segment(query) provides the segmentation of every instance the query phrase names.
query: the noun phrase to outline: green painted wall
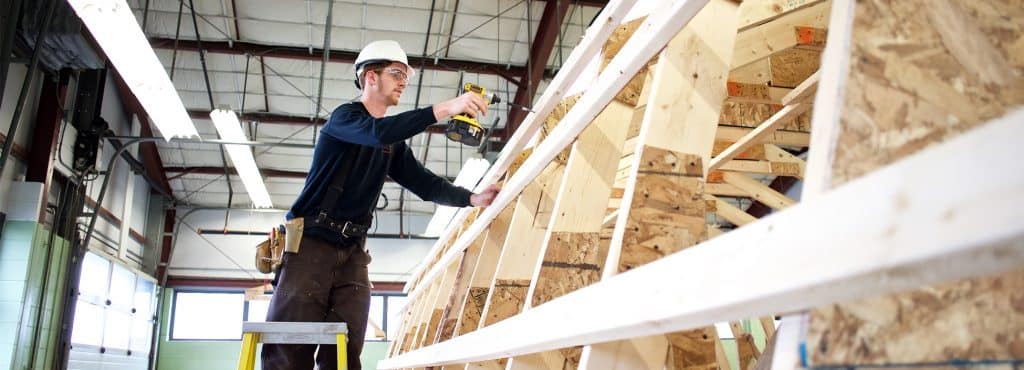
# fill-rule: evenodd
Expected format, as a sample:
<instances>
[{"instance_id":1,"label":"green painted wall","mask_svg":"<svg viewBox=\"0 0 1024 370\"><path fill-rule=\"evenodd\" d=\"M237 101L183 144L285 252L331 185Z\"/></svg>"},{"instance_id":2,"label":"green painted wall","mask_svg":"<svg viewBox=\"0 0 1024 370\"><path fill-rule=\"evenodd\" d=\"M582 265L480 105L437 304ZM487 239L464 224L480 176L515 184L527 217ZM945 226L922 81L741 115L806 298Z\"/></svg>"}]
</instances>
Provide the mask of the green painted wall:
<instances>
[{"instance_id":1,"label":"green painted wall","mask_svg":"<svg viewBox=\"0 0 1024 370\"><path fill-rule=\"evenodd\" d=\"M49 232L36 222L28 221L7 221L4 226L3 234L0 238L0 333L6 333L0 336L0 369L26 369L34 348L36 357L33 363L33 369L49 368L54 354L48 346L59 332L50 329L59 326L55 313L62 305L62 295L56 293L63 291L65 261L68 250L68 244L61 238L55 238L49 264L47 291L42 293L44 270L47 264L46 254ZM33 341L37 322L42 324L40 331L40 344ZM42 313L36 318L41 296L44 300Z\"/></svg>"},{"instance_id":2,"label":"green painted wall","mask_svg":"<svg viewBox=\"0 0 1024 370\"><path fill-rule=\"evenodd\" d=\"M160 340L157 352L157 370L189 370L232 369L237 368L239 355L241 347L241 341L199 341L169 340L169 330L171 306L173 299L173 289L165 289L163 293L163 299L160 316ZM367 342L360 357L363 365L363 369L375 370L377 362L385 357L389 342ZM260 368L258 354L256 370Z\"/></svg>"}]
</instances>

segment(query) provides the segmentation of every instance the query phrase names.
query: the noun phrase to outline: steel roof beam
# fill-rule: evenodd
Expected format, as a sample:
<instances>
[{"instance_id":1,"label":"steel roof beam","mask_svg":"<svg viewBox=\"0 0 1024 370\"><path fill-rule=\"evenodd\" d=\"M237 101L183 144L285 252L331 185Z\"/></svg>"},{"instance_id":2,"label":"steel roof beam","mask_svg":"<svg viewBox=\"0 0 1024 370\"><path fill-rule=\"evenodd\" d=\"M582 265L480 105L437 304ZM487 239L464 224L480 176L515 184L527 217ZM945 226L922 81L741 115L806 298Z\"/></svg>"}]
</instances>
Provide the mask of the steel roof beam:
<instances>
[{"instance_id":1,"label":"steel roof beam","mask_svg":"<svg viewBox=\"0 0 1024 370\"><path fill-rule=\"evenodd\" d=\"M232 43L205 41L202 46L208 52L224 54L243 55L247 53L267 57L315 61L321 62L323 58L323 50L317 48L311 49L304 47L268 45L236 41ZM411 65L424 64L425 68L434 70L453 71L463 70L469 72L491 74L507 78L511 75L523 75L526 68L521 66L443 58L438 59L438 64L433 63L433 59L410 55L408 59ZM353 63L357 56L358 52L348 51L331 50L332 61L339 62ZM175 40L168 38L152 37L150 41L153 49L174 49ZM199 51L198 43L193 40L178 40L178 50Z\"/></svg>"},{"instance_id":2,"label":"steel roof beam","mask_svg":"<svg viewBox=\"0 0 1024 370\"><path fill-rule=\"evenodd\" d=\"M567 0L556 1L547 0L538 28L537 33L532 43L529 60L532 61L528 74L524 73L520 88L518 88L513 103L519 107L532 107L532 99L536 92L537 87L544 75L547 63L560 32L560 27L573 1ZM506 134L510 134L515 131L526 115L525 111L513 107L509 112Z\"/></svg>"}]
</instances>

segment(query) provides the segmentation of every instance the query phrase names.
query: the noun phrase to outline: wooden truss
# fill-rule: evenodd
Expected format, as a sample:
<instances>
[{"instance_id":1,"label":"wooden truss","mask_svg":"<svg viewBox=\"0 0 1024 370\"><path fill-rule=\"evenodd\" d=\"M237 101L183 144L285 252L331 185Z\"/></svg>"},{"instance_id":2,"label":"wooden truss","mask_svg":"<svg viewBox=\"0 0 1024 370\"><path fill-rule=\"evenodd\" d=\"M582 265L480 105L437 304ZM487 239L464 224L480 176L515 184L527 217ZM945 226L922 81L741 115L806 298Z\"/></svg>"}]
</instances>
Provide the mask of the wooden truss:
<instances>
[{"instance_id":1,"label":"wooden truss","mask_svg":"<svg viewBox=\"0 0 1024 370\"><path fill-rule=\"evenodd\" d=\"M1005 192L1024 186L1024 165L1013 159L1016 137L1024 134L1024 112L1018 112L833 189L829 187L848 63L853 0L764 1L696 0L658 1L647 16L624 22L635 1L610 1L483 180L481 186L500 181L504 187L492 207L460 211L406 287L411 301L403 312L401 333L378 368L511 369L675 369L692 368L751 369L773 352L770 345L755 342L751 328L773 339L776 315L968 277L1007 271L1024 265L1024 225L1016 214L1024 204L1024 192ZM599 77L580 96L563 96L591 60L603 61ZM727 322L736 341L738 363L730 365L714 324ZM803 179L812 190L798 203L771 179ZM766 219L743 208L755 201L776 213ZM998 181L976 182L971 179L991 176L991 169L999 169ZM959 170L957 178L947 176L950 166ZM525 148L536 134L538 145ZM811 147L808 163L800 158Z\"/></svg>"}]
</instances>

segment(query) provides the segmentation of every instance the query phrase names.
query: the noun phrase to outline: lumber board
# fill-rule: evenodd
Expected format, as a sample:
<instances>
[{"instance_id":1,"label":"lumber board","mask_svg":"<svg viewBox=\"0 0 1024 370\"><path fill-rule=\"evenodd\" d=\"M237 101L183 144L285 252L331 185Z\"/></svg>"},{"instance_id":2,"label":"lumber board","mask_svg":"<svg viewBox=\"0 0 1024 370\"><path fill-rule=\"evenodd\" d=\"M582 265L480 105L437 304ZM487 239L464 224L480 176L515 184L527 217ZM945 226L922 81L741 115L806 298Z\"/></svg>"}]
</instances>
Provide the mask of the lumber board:
<instances>
[{"instance_id":1,"label":"lumber board","mask_svg":"<svg viewBox=\"0 0 1024 370\"><path fill-rule=\"evenodd\" d=\"M549 220L542 219L542 214L549 213L554 204L553 194L560 185L565 167L554 161L538 178L536 182L529 184L517 201L508 227L508 231L488 298L482 313L481 327L503 320L512 315L519 313L527 299L527 294L533 275L533 268L540 255L540 245L543 240Z\"/></svg>"},{"instance_id":2,"label":"lumber board","mask_svg":"<svg viewBox=\"0 0 1024 370\"><path fill-rule=\"evenodd\" d=\"M839 119L834 138L834 159L825 166L807 169L826 172L826 181L812 185L821 190L853 181L895 161L955 139L963 133L1024 104L1024 69L1020 46L1024 31L1024 12L1018 2L1008 1L913 1L857 3L848 53L850 62L845 84L829 91L842 97L833 107L832 119ZM1006 305L1020 299L1019 290L1007 291L1024 279L1022 270L999 276L971 279L868 300L827 307L812 311L808 342L812 364L904 364L944 362L954 359L969 361L978 359L999 360L1023 358L1024 311ZM963 155L992 170L978 182L998 182L1004 170L989 166L991 158L968 150ZM960 167L951 167L950 177L966 176ZM962 207L949 209L951 217L963 217ZM856 340L860 351L852 352L846 344ZM946 325L921 325L922 320L936 320ZM914 351L907 351L901 343L916 343ZM903 312L894 319L891 312Z\"/></svg>"},{"instance_id":3,"label":"lumber board","mask_svg":"<svg viewBox=\"0 0 1024 370\"><path fill-rule=\"evenodd\" d=\"M481 316L497 267L498 261L503 249L514 207L508 205L498 216L488 229L483 242L482 249L474 270L468 293L464 301L455 335L459 335L476 330L479 326Z\"/></svg>"},{"instance_id":4,"label":"lumber board","mask_svg":"<svg viewBox=\"0 0 1024 370\"><path fill-rule=\"evenodd\" d=\"M603 279L646 264L696 244L707 238L706 205L703 195L705 165L710 161L723 102L728 96L727 80L732 49L738 4L725 1L713 0L694 18L690 25L672 39L659 57L653 73L647 101L633 159L634 163L627 179L618 219L611 239L607 261L604 266ZM670 336L662 345L665 353L702 353L715 360L714 347L676 341ZM646 362L650 359L620 358L615 363ZM585 351L590 355L603 356L599 347ZM637 353L652 353L646 349ZM632 341L635 348L641 345Z\"/></svg>"},{"instance_id":5,"label":"lumber board","mask_svg":"<svg viewBox=\"0 0 1024 370\"><path fill-rule=\"evenodd\" d=\"M706 193L705 198L714 202L714 208L713 212L727 221L737 226L742 226L753 222L757 220L757 218L731 204Z\"/></svg>"},{"instance_id":6,"label":"lumber board","mask_svg":"<svg viewBox=\"0 0 1024 370\"><path fill-rule=\"evenodd\" d=\"M609 35L617 28L637 0L618 0L608 5L596 16L593 24L588 28L579 44L570 53L562 67L545 89L530 113L526 116L520 126L505 145L499 157L483 177L475 190L480 191L485 187L495 183L504 175L542 125L544 120L558 104L565 98L565 94L587 66L587 61L597 57ZM441 260L446 256L439 249L455 237L455 227L468 216L469 210L460 210L427 255L426 261ZM427 280L430 269L434 264L423 263L416 267L404 290L414 298L413 288ZM489 215L486 222L493 220L494 215ZM436 275L439 270L433 270L432 275Z\"/></svg>"},{"instance_id":7,"label":"lumber board","mask_svg":"<svg viewBox=\"0 0 1024 370\"><path fill-rule=\"evenodd\" d=\"M765 84L747 83L734 81L730 81L727 86L729 96L727 101L736 102L742 102L764 104L782 104L783 98L794 89L771 86Z\"/></svg>"},{"instance_id":8,"label":"lumber board","mask_svg":"<svg viewBox=\"0 0 1024 370\"><path fill-rule=\"evenodd\" d=\"M738 82L756 84L769 84L771 81L771 74L770 61L767 59L761 59L740 67L736 67L730 71L729 80Z\"/></svg>"},{"instance_id":9,"label":"lumber board","mask_svg":"<svg viewBox=\"0 0 1024 370\"><path fill-rule=\"evenodd\" d=\"M455 281L452 287L452 292L443 309L440 322L440 327L434 343L440 342L449 339L454 336L457 328L458 321L461 316L461 310L465 306L465 302L470 294L472 278L483 253L483 236L480 240L475 241L466 249L465 254L461 259Z\"/></svg>"},{"instance_id":10,"label":"lumber board","mask_svg":"<svg viewBox=\"0 0 1024 370\"><path fill-rule=\"evenodd\" d=\"M753 27L769 22L785 14L800 8L816 4L827 0L764 0L762 1L745 1L740 7L740 12L738 25L740 30L744 30Z\"/></svg>"},{"instance_id":11,"label":"lumber board","mask_svg":"<svg viewBox=\"0 0 1024 370\"><path fill-rule=\"evenodd\" d=\"M604 219L603 211L611 196L616 166L634 114L634 108L620 99L610 103L591 125L587 127L573 145L553 207L552 216L540 247L540 255L527 296L532 298L523 306L525 310L595 282L599 280L603 261L600 242L600 233ZM555 350L537 355L549 363L558 363L557 370L568 360ZM509 362L509 369L529 368L530 364L538 362L527 358L512 358ZM644 80L647 73L641 71L635 79ZM640 96L640 91L630 92ZM551 358L563 358L556 362Z\"/></svg>"},{"instance_id":12,"label":"lumber board","mask_svg":"<svg viewBox=\"0 0 1024 370\"><path fill-rule=\"evenodd\" d=\"M438 365L530 353L569 346L678 331L713 323L803 309L973 276L997 274L1020 268L1024 261L1024 227L1015 216L1024 204L1024 193L1001 190L1024 186L1024 164L1012 157L1018 150L1018 138L1024 134L1024 110L1018 112L887 166L811 200L668 257L579 290L480 331L380 362L380 369ZM729 260L736 268L757 267L761 272L758 279L738 279L730 272L719 272L715 261ZM887 217L864 217L860 214L833 212L848 207L886 213ZM974 178L992 175L989 168L1001 168L997 181L977 182ZM962 155L968 151L990 160L985 167ZM812 229L806 228L827 214L830 221ZM961 177L949 178L948 168L962 168ZM932 185L938 180L946 181L941 189ZM945 210L960 209L950 218ZM561 330L544 330L556 326Z\"/></svg>"},{"instance_id":13,"label":"lumber board","mask_svg":"<svg viewBox=\"0 0 1024 370\"><path fill-rule=\"evenodd\" d=\"M737 35L731 65L733 69L740 68L761 59L767 58L777 53L792 48L800 43L795 32L796 27L827 28L828 17L831 2L823 1L785 14L769 22L743 30Z\"/></svg>"},{"instance_id":14,"label":"lumber board","mask_svg":"<svg viewBox=\"0 0 1024 370\"><path fill-rule=\"evenodd\" d=\"M796 147L809 147L810 135L808 132L797 132L782 130L777 130L764 140L769 143L778 145ZM727 126L719 125L716 140L734 142L752 130L752 128L742 127Z\"/></svg>"},{"instance_id":15,"label":"lumber board","mask_svg":"<svg viewBox=\"0 0 1024 370\"><path fill-rule=\"evenodd\" d=\"M807 104L798 103L793 105L787 105L777 112L756 128L714 157L710 162L709 171L717 169L727 162L733 159L754 145L760 143L780 126L790 120L808 110L811 106Z\"/></svg>"},{"instance_id":16,"label":"lumber board","mask_svg":"<svg viewBox=\"0 0 1024 370\"><path fill-rule=\"evenodd\" d=\"M773 144L765 144L764 147L766 157L771 165L771 174L782 176L789 176L803 179L806 168L806 162L802 159Z\"/></svg>"},{"instance_id":17,"label":"lumber board","mask_svg":"<svg viewBox=\"0 0 1024 370\"><path fill-rule=\"evenodd\" d=\"M685 0L672 3L668 10L649 17L638 30L638 37L631 38L609 65L600 75L595 83L567 115L551 135L537 146L534 153L525 162L518 173L507 181L503 191L499 193L490 207L482 212L479 218L455 244L451 251L440 258L438 263L425 272L422 278L417 278L418 284L430 282L441 272L438 264L443 264L455 258L454 252L461 252L496 216L497 211L491 209L503 207L516 197L557 154L572 142L581 131L585 128L644 65L667 44L670 39L706 4L707 0ZM725 81L722 77L723 91ZM415 291L409 295L416 295Z\"/></svg>"},{"instance_id":18,"label":"lumber board","mask_svg":"<svg viewBox=\"0 0 1024 370\"><path fill-rule=\"evenodd\" d=\"M781 100L781 105L790 105L796 103L803 103L813 99L820 77L820 73L816 72L786 94Z\"/></svg>"}]
</instances>

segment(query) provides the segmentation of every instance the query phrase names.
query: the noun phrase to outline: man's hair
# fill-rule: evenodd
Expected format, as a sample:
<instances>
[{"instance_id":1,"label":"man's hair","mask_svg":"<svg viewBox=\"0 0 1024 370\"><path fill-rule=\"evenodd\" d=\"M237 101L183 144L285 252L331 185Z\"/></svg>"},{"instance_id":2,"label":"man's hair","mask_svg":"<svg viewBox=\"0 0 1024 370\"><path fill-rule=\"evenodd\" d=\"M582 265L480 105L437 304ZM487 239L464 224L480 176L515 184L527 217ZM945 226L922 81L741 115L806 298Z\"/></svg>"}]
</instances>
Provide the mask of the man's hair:
<instances>
[{"instance_id":1,"label":"man's hair","mask_svg":"<svg viewBox=\"0 0 1024 370\"><path fill-rule=\"evenodd\" d=\"M383 70L385 68L393 62L387 61L383 61L381 62L373 62L365 64L362 68L362 71L358 77L360 83L361 89L365 89L366 85L365 77L367 72L371 70L375 72L379 75Z\"/></svg>"}]
</instances>

